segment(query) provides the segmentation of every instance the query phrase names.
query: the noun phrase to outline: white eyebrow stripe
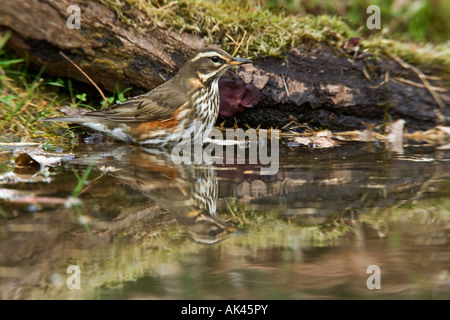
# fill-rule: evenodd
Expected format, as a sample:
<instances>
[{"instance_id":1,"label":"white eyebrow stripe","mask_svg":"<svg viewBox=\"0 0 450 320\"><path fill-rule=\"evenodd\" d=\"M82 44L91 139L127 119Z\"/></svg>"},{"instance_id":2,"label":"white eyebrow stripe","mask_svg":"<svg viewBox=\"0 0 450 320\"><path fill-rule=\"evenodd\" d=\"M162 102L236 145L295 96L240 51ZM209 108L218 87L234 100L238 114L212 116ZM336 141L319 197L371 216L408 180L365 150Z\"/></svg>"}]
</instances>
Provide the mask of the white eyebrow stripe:
<instances>
[{"instance_id":1,"label":"white eyebrow stripe","mask_svg":"<svg viewBox=\"0 0 450 320\"><path fill-rule=\"evenodd\" d=\"M227 60L224 56L217 52L213 51L210 51L206 52L199 53L190 61L195 61L201 58L206 57L210 57L217 56L222 59L226 61Z\"/></svg>"}]
</instances>

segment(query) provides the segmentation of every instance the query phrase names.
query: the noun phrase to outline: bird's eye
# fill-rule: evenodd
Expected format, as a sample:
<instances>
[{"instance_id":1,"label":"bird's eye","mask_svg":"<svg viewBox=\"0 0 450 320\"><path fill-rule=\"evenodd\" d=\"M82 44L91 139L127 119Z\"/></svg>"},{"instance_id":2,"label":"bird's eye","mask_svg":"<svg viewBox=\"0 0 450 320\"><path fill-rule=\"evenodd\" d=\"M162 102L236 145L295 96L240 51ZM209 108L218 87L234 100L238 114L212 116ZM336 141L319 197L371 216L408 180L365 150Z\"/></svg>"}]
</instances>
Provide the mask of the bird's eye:
<instances>
[{"instance_id":1,"label":"bird's eye","mask_svg":"<svg viewBox=\"0 0 450 320\"><path fill-rule=\"evenodd\" d=\"M214 238L219 234L219 230L213 229L209 231L208 234L210 238Z\"/></svg>"},{"instance_id":2,"label":"bird's eye","mask_svg":"<svg viewBox=\"0 0 450 320\"><path fill-rule=\"evenodd\" d=\"M212 62L217 63L221 60L220 59L218 56L213 56L211 59Z\"/></svg>"}]
</instances>

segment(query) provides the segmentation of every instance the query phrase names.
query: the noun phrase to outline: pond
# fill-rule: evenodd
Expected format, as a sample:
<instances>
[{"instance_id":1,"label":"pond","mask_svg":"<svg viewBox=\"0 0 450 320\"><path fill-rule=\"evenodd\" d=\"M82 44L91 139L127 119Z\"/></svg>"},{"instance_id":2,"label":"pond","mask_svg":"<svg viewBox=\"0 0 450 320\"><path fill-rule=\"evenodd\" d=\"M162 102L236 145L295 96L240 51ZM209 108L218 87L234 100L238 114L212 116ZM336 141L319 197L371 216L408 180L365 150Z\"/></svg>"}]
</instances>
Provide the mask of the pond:
<instances>
[{"instance_id":1,"label":"pond","mask_svg":"<svg viewBox=\"0 0 450 320\"><path fill-rule=\"evenodd\" d=\"M93 143L76 144L70 155L62 157L59 165L22 170L10 161L23 151L19 148L4 148L1 154L0 245L0 299L350 299L450 299L450 151L423 145L407 145L402 153L393 153L376 144L351 143L331 149L317 149L281 144L277 173L262 176L259 164L175 164L168 155L117 143Z\"/></svg>"}]
</instances>

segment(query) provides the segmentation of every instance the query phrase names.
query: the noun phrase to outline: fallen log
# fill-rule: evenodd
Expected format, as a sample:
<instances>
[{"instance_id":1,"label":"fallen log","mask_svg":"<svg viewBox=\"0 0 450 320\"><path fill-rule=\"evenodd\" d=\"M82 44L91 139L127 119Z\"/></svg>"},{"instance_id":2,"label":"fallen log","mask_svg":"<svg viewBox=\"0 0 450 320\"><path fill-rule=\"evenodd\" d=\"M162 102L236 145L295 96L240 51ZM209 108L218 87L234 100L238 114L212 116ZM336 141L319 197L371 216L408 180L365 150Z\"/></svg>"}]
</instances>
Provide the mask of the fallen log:
<instances>
[{"instance_id":1,"label":"fallen log","mask_svg":"<svg viewBox=\"0 0 450 320\"><path fill-rule=\"evenodd\" d=\"M245 125L299 130L304 123L311 127L338 130L362 129L365 123L380 124L387 120L405 119L408 129L424 130L449 121L450 111L450 94L439 77L445 70L426 70L430 77L396 57L381 57L377 59L368 53L362 53L351 39L349 46L341 48L319 43L304 43L285 52L282 58L263 56L255 58L253 65L243 67L233 74L227 76L241 79L256 86L261 91L261 99L256 106L232 117L219 117L218 123ZM201 37L184 32L178 32L154 26L145 30L125 24L105 5L96 1L48 0L0 0L0 32L12 31L12 36L7 46L20 56L28 55L31 63L39 67L45 66L45 72L50 75L71 78L84 82L89 81L58 53L61 51L73 60L102 88L112 91L117 83L120 88L132 87L141 92L148 91L173 76L192 52L207 45ZM73 13L68 8L71 4L80 7L80 29L70 29L67 24ZM136 9L136 20L145 19L143 13Z\"/></svg>"}]
</instances>

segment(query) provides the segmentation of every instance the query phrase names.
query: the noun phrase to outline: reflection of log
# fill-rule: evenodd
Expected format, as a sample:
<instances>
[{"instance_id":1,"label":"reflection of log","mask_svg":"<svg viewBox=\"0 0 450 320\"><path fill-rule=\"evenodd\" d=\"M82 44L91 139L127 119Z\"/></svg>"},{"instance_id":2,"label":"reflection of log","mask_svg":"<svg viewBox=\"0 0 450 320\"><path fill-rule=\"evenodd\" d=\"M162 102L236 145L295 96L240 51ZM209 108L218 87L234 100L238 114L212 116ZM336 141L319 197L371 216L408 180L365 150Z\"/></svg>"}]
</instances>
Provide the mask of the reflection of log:
<instances>
[{"instance_id":1,"label":"reflection of log","mask_svg":"<svg viewBox=\"0 0 450 320\"><path fill-rule=\"evenodd\" d=\"M238 203L247 209L263 213L271 210L286 218L294 218L303 225L314 225L328 223L340 216L345 216L352 212L364 212L374 210L389 210L413 203L420 199L425 199L438 190L445 190L445 180L450 178L449 166L438 161L432 164L427 161L416 161L409 148L405 150L403 161L393 161L388 164L384 161L386 155L368 154L357 147L345 145L336 150L323 152L303 150L295 150L290 157L283 152L284 166L280 168L279 172L268 179L259 175L258 169L249 165L234 167L232 171L219 171L218 177L221 182L217 206L219 212L225 212L229 209L228 200L224 195L234 195ZM344 154L352 154L355 162L350 165L343 163L339 164L339 159ZM352 167L357 163L358 170ZM232 176L231 182L227 182Z\"/></svg>"},{"instance_id":2,"label":"reflection of log","mask_svg":"<svg viewBox=\"0 0 450 320\"><path fill-rule=\"evenodd\" d=\"M286 59L259 57L254 64L239 72L240 77L255 84L262 91L262 99L257 107L238 115L238 123L267 127L282 127L291 122L308 123L317 127L336 129L347 129L360 128L363 121L380 123L388 117L405 119L409 128L424 129L433 127L440 112L449 115L450 92L440 93L443 110L439 108L435 98L422 86L422 81L413 70L406 70L393 59L369 60L365 58L357 59L338 50L317 45L312 49L296 48L289 51ZM185 33L178 33L156 27L140 32L133 28L125 25L104 5L93 1L45 0L1 0L0 30L13 30L13 36L8 45L21 56L28 52L32 63L39 66L45 65L47 74L74 78L86 82L83 76L59 55L58 51L63 51L85 70L94 81L104 88L111 90L117 82L122 88L132 86L144 91L154 87L172 76L183 63L186 55L205 45L201 38ZM66 12L67 6L76 4L81 8L81 29L67 29L66 20L70 15ZM140 12L136 12L136 17L144 18ZM439 81L433 81L432 85L439 86ZM410 85L411 81L420 86Z\"/></svg>"}]
</instances>

